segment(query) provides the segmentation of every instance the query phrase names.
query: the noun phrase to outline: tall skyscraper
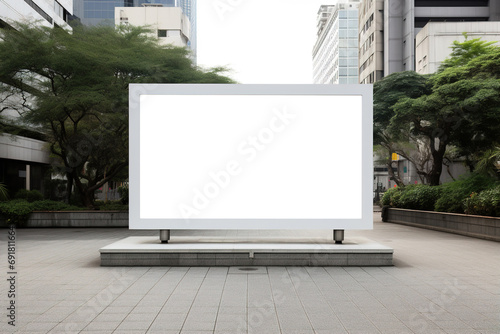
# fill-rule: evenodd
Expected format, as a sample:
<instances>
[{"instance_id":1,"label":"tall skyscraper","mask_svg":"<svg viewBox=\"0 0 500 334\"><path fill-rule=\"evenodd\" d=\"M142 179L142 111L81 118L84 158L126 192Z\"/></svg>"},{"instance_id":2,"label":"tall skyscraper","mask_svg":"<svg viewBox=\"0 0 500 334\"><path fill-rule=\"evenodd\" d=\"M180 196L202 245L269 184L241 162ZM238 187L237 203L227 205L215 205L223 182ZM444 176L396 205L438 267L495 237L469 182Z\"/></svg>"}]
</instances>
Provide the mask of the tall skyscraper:
<instances>
[{"instance_id":1,"label":"tall skyscraper","mask_svg":"<svg viewBox=\"0 0 500 334\"><path fill-rule=\"evenodd\" d=\"M166 7L180 7L189 19L191 24L190 31L191 37L188 46L192 51L194 60L196 64L196 57L197 41L196 37L197 33L197 21L196 0L74 0L74 14L80 21L84 25L115 25L115 7L140 7L144 4L160 4Z\"/></svg>"},{"instance_id":2,"label":"tall skyscraper","mask_svg":"<svg viewBox=\"0 0 500 334\"><path fill-rule=\"evenodd\" d=\"M313 81L317 84L354 84L358 83L358 14L359 0L351 0L348 2L321 6L318 15L318 24L317 41L313 49Z\"/></svg>"}]
</instances>

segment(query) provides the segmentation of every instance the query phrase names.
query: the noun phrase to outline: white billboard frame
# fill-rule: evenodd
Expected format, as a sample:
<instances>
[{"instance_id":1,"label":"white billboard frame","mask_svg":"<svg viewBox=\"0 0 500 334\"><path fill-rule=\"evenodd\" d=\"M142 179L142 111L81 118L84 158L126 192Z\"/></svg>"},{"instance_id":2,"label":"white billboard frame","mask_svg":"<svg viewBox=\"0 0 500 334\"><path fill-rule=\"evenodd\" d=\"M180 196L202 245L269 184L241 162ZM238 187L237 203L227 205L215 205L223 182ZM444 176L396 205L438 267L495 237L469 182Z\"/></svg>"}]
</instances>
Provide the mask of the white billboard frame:
<instances>
[{"instance_id":1,"label":"white billboard frame","mask_svg":"<svg viewBox=\"0 0 500 334\"><path fill-rule=\"evenodd\" d=\"M265 229L269 230L290 229L317 229L348 230L373 229L372 205L373 201L373 98L372 85L242 85L220 84L130 84L129 89L129 126L130 144L129 157L130 165L129 190L130 194L129 229L150 230L196 229ZM323 97L340 97L360 98L360 124L349 124L355 133L361 134L359 145L360 151L353 151L352 155L360 159L359 174L340 177L354 177L360 185L359 204L359 211L348 217L309 218L279 217L268 218L214 217L207 218L185 217L163 217L156 212L148 217L145 209L141 213L141 186L146 187L146 182L141 179L141 160L149 162L145 149L141 153L141 102L152 100L155 101L164 96L167 101L182 97L187 104L207 96L219 98L231 97L231 101L245 96L245 101L249 101L248 97L254 98L278 96L296 101L298 97L308 101L319 100ZM143 140L162 140L149 137L153 132L143 131ZM345 157L338 163L349 164L349 157ZM166 189L158 189L158 196L162 196ZM142 117L146 119L148 112L144 108ZM152 121L143 120L144 126ZM350 145L344 141L338 145ZM341 110L348 113L353 110ZM341 193L343 189L334 189Z\"/></svg>"}]
</instances>

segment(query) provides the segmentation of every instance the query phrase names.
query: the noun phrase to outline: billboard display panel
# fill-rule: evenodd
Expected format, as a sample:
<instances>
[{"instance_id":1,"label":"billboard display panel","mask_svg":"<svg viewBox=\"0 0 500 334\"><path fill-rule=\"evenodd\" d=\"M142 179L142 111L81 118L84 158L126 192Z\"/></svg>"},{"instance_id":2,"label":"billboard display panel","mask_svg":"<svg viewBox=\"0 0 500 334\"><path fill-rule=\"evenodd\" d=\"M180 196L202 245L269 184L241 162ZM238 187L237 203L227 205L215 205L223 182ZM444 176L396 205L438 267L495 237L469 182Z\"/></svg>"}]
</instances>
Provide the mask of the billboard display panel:
<instances>
[{"instance_id":1,"label":"billboard display panel","mask_svg":"<svg viewBox=\"0 0 500 334\"><path fill-rule=\"evenodd\" d=\"M366 85L130 85L130 229L372 229L372 87Z\"/></svg>"}]
</instances>

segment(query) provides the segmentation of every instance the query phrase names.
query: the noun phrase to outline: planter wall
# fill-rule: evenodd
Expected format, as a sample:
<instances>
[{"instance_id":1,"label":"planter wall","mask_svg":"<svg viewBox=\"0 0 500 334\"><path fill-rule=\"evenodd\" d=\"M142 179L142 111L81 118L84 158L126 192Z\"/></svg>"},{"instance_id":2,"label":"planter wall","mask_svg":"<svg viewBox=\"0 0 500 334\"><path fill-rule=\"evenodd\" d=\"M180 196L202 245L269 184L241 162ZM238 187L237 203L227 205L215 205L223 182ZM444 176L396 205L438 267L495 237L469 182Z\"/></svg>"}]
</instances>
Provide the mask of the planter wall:
<instances>
[{"instance_id":1,"label":"planter wall","mask_svg":"<svg viewBox=\"0 0 500 334\"><path fill-rule=\"evenodd\" d=\"M500 218L457 214L413 210L390 208L387 211L387 222L402 224L418 227L453 233L490 240L500 241Z\"/></svg>"},{"instance_id":2,"label":"planter wall","mask_svg":"<svg viewBox=\"0 0 500 334\"><path fill-rule=\"evenodd\" d=\"M67 212L33 212L30 216L25 226L34 228L57 227L129 227L129 216L128 212L114 211L69 211ZM5 226L5 222L2 218L1 222L1 226Z\"/></svg>"}]
</instances>

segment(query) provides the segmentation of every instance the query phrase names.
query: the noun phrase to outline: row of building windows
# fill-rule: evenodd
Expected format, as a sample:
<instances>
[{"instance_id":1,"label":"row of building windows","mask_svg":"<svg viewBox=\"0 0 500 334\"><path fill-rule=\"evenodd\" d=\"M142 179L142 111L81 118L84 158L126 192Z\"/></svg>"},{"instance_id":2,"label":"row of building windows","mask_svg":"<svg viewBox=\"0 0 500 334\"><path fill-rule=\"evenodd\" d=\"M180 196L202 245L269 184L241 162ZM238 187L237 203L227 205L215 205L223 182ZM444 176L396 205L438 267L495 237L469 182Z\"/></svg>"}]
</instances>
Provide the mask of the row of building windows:
<instances>
[{"instance_id":1,"label":"row of building windows","mask_svg":"<svg viewBox=\"0 0 500 334\"><path fill-rule=\"evenodd\" d=\"M374 34L376 33L372 33L361 47L360 49L360 53L363 55L368 51L374 42L375 35L374 37Z\"/></svg>"},{"instance_id":2,"label":"row of building windows","mask_svg":"<svg viewBox=\"0 0 500 334\"><path fill-rule=\"evenodd\" d=\"M340 57L356 57L357 60L358 54L358 49L356 48L342 48L344 49L340 49L339 52Z\"/></svg>"},{"instance_id":3,"label":"row of building windows","mask_svg":"<svg viewBox=\"0 0 500 334\"><path fill-rule=\"evenodd\" d=\"M353 30L353 29L351 30L339 30L339 38L341 39L352 38L356 38L357 41L358 35L357 30Z\"/></svg>"},{"instance_id":4,"label":"row of building windows","mask_svg":"<svg viewBox=\"0 0 500 334\"><path fill-rule=\"evenodd\" d=\"M160 4L166 7L171 7L175 6L175 0L153 0L155 1L147 0L136 0L135 2L132 0L86 0L84 3L84 11L93 11L114 10L115 7L137 7L143 4L151 4L149 3Z\"/></svg>"},{"instance_id":5,"label":"row of building windows","mask_svg":"<svg viewBox=\"0 0 500 334\"><path fill-rule=\"evenodd\" d=\"M374 55L373 54L360 66L359 70L359 74L361 74L368 66L372 64L374 59Z\"/></svg>"},{"instance_id":6,"label":"row of building windows","mask_svg":"<svg viewBox=\"0 0 500 334\"><path fill-rule=\"evenodd\" d=\"M84 14L86 18L106 19L114 19L114 10L102 11L86 11L88 10L84 11Z\"/></svg>"},{"instance_id":7,"label":"row of building windows","mask_svg":"<svg viewBox=\"0 0 500 334\"><path fill-rule=\"evenodd\" d=\"M362 35L367 31L370 29L373 24L374 18L374 14L371 14L371 15L367 20L363 26L361 30L360 36L361 35Z\"/></svg>"},{"instance_id":8,"label":"row of building windows","mask_svg":"<svg viewBox=\"0 0 500 334\"><path fill-rule=\"evenodd\" d=\"M375 82L375 80L379 81L380 80L384 77L383 72L384 71L378 70L372 72L362 80L361 81L360 83L363 84L371 84Z\"/></svg>"},{"instance_id":9,"label":"row of building windows","mask_svg":"<svg viewBox=\"0 0 500 334\"><path fill-rule=\"evenodd\" d=\"M356 29L357 31L358 24L358 20L352 19L347 20L343 19L341 19L339 24L339 28L342 29Z\"/></svg>"},{"instance_id":10,"label":"row of building windows","mask_svg":"<svg viewBox=\"0 0 500 334\"><path fill-rule=\"evenodd\" d=\"M357 20L358 18L358 11L356 10L340 10L339 13L339 18L344 19L346 18L355 19Z\"/></svg>"}]
</instances>

